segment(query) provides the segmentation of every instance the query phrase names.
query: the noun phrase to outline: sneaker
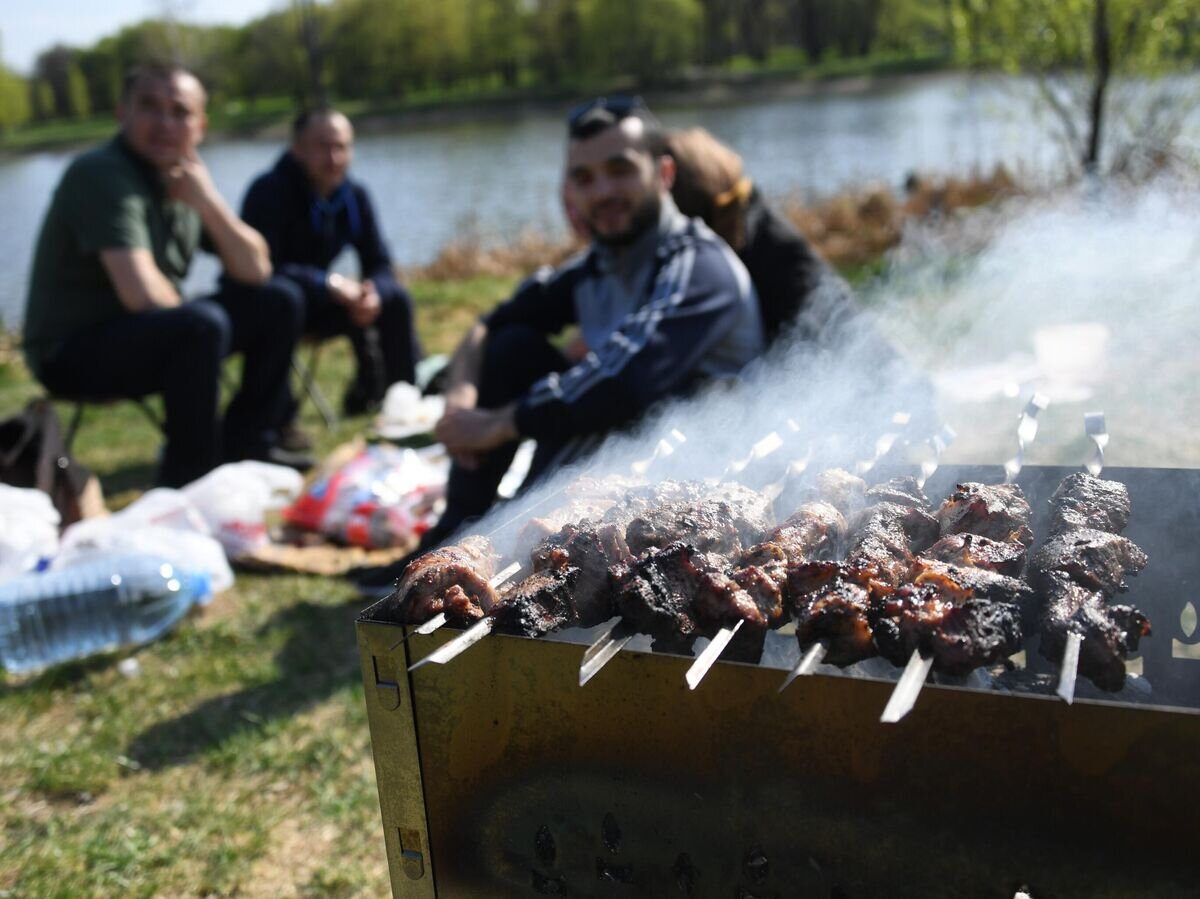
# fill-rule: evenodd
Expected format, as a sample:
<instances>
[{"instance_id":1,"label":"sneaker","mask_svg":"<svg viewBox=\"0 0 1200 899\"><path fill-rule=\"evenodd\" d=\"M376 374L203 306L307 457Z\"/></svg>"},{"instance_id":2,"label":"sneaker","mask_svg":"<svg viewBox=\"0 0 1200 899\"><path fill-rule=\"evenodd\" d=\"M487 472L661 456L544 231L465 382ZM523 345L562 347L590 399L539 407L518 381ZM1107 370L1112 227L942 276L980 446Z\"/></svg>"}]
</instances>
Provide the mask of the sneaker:
<instances>
[{"instance_id":1,"label":"sneaker","mask_svg":"<svg viewBox=\"0 0 1200 899\"><path fill-rule=\"evenodd\" d=\"M298 452L309 452L313 450L315 443L311 435L293 422L283 428L280 433L279 446L287 451Z\"/></svg>"}]
</instances>

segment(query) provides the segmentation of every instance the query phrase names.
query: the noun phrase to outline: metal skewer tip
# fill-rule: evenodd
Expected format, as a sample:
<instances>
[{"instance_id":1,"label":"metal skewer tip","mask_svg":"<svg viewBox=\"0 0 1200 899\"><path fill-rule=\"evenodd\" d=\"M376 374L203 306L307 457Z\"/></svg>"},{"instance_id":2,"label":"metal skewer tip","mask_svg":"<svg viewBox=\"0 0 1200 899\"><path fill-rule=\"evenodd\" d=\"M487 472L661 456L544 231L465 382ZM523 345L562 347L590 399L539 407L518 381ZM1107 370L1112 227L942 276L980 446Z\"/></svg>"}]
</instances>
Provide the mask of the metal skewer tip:
<instances>
[{"instance_id":1,"label":"metal skewer tip","mask_svg":"<svg viewBox=\"0 0 1200 899\"><path fill-rule=\"evenodd\" d=\"M690 690L695 690L711 668L721 653L745 623L744 619L738 621L735 625L723 628L714 636L709 644L695 660L685 675L685 679Z\"/></svg>"},{"instance_id":2,"label":"metal skewer tip","mask_svg":"<svg viewBox=\"0 0 1200 899\"><path fill-rule=\"evenodd\" d=\"M580 665L579 678L579 685L583 686L599 672L636 634L619 618L607 627L601 634L586 650Z\"/></svg>"},{"instance_id":3,"label":"metal skewer tip","mask_svg":"<svg viewBox=\"0 0 1200 899\"><path fill-rule=\"evenodd\" d=\"M496 619L492 617L486 617L481 619L465 631L452 640L408 667L410 673L427 664L444 664L454 659L468 648L492 632L496 624Z\"/></svg>"},{"instance_id":4,"label":"metal skewer tip","mask_svg":"<svg viewBox=\"0 0 1200 899\"><path fill-rule=\"evenodd\" d=\"M1094 477L1098 477L1103 469L1105 462L1105 449L1109 441L1109 435L1106 428L1104 412L1091 412L1084 415L1085 432L1094 444L1094 448L1091 457L1085 465L1088 472Z\"/></svg>"},{"instance_id":5,"label":"metal skewer tip","mask_svg":"<svg viewBox=\"0 0 1200 899\"><path fill-rule=\"evenodd\" d=\"M913 708L933 664L933 658L922 658L918 649L914 651L898 682L880 719L882 723L897 723L910 712Z\"/></svg>"},{"instance_id":6,"label":"metal skewer tip","mask_svg":"<svg viewBox=\"0 0 1200 899\"><path fill-rule=\"evenodd\" d=\"M1077 677L1079 657L1082 640L1082 635L1071 631L1067 636L1065 648L1061 666L1057 695L1068 704L1073 703Z\"/></svg>"},{"instance_id":7,"label":"metal skewer tip","mask_svg":"<svg viewBox=\"0 0 1200 899\"><path fill-rule=\"evenodd\" d=\"M828 651L827 645L823 641L815 644L807 651L801 660L788 675L776 692L781 692L799 677L811 675L821 663Z\"/></svg>"}]
</instances>

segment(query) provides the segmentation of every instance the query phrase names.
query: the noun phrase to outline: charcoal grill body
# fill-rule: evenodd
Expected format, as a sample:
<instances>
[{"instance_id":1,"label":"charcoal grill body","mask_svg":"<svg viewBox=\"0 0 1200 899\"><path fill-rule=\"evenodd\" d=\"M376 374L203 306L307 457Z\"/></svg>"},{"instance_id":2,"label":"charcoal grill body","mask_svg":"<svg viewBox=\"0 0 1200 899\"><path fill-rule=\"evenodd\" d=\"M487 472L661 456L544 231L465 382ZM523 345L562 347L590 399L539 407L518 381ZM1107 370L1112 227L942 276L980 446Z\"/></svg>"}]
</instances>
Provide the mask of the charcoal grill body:
<instances>
[{"instance_id":1,"label":"charcoal grill body","mask_svg":"<svg viewBox=\"0 0 1200 899\"><path fill-rule=\"evenodd\" d=\"M911 713L897 726L878 723L893 683L820 675L800 679L779 694L782 669L720 662L694 693L683 684L690 658L624 651L583 689L576 684L585 641L570 632L536 640L493 635L446 666L428 665L409 675L406 667L454 636L440 633L399 644L404 628L363 615L358 632L393 894L397 897L604 896L691 897L994 897L1008 899L1023 884L1042 897L1195 897L1200 889L1191 853L1200 822L1195 804L1200 778L1200 668L1179 615L1200 582L1200 472L1130 469L1107 472L1130 487L1135 517L1127 534L1151 554L1150 566L1128 594L1154 621L1155 636L1143 642L1142 669L1154 687L1153 706L1080 699L1071 707L1052 697L928 685ZM1025 469L1021 484L1038 510L1068 469ZM998 481L998 468L942 471L928 493L943 497L958 480Z\"/></svg>"}]
</instances>

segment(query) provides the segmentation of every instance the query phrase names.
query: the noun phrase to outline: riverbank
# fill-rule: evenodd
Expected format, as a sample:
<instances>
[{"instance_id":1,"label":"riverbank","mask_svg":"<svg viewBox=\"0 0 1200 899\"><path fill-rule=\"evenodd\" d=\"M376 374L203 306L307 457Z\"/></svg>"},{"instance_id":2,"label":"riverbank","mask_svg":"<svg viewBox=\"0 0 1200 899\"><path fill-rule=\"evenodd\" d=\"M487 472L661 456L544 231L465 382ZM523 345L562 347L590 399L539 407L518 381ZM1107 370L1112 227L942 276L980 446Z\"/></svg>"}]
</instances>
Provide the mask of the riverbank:
<instances>
[{"instance_id":1,"label":"riverbank","mask_svg":"<svg viewBox=\"0 0 1200 899\"><path fill-rule=\"evenodd\" d=\"M415 92L396 101L338 100L339 106L352 116L362 133L387 133L409 126L431 126L472 122L500 121L524 114L558 114L573 100L586 95L639 91L651 105L727 103L734 99L752 100L865 90L885 79L918 77L953 70L943 57L876 54L870 57L826 60L817 65L806 64L800 57L783 57L768 65L741 64L719 69L697 69L641 86L626 79L591 85L573 83L556 88L496 89ZM284 136L296 108L292 98L278 97L255 100L214 100L209 111L211 139L256 138L276 140ZM0 156L76 147L99 141L112 132L112 118L106 115L80 120L43 122L0 134Z\"/></svg>"}]
</instances>

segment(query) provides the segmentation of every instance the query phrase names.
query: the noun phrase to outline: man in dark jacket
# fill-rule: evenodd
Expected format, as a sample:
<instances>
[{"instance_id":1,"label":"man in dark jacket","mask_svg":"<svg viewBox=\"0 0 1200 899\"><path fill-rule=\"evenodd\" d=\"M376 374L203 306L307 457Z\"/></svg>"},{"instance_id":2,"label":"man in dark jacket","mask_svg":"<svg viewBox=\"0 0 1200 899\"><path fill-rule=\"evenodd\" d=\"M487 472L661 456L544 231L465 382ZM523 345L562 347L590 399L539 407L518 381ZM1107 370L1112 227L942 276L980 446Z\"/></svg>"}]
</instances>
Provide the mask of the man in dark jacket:
<instances>
[{"instance_id":1,"label":"man in dark jacket","mask_svg":"<svg viewBox=\"0 0 1200 899\"><path fill-rule=\"evenodd\" d=\"M732 251L700 221L682 216L670 197L673 163L666 154L662 127L637 98L601 98L577 108L569 120L565 180L567 201L593 240L588 250L556 270L542 270L470 331L450 362L446 411L435 432L454 459L444 516L422 545L429 546L488 509L521 437L538 443L527 484L575 453L579 442L634 421L660 399L689 392L704 381L735 375L764 349L762 326L750 278ZM578 325L585 351L570 360L546 339L572 325Z\"/></svg>"},{"instance_id":2,"label":"man in dark jacket","mask_svg":"<svg viewBox=\"0 0 1200 899\"><path fill-rule=\"evenodd\" d=\"M396 279L374 207L364 186L347 175L353 153L353 129L348 119L334 109L303 111L293 122L291 145L272 169L252 182L243 204L243 218L267 238L275 271L293 284L295 301L304 308L304 333L322 338L338 335L349 335L357 358L357 375L343 397L346 414L357 414L379 403L391 382L415 380L415 365L419 357L411 298ZM330 270L330 266L348 245L353 247L359 259L360 277L350 278Z\"/></svg>"}]
</instances>

